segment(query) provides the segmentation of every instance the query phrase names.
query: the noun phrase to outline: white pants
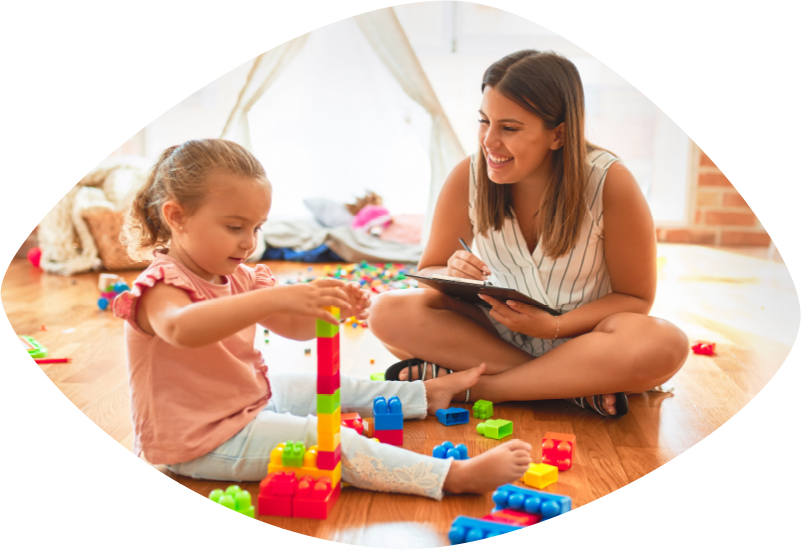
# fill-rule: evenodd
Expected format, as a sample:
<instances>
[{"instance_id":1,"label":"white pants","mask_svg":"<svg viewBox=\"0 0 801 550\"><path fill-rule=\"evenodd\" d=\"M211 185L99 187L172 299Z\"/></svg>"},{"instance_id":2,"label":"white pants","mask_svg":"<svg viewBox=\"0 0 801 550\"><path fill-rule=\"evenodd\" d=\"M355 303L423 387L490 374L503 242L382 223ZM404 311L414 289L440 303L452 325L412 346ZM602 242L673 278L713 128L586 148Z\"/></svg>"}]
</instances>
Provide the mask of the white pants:
<instances>
[{"instance_id":1,"label":"white pants","mask_svg":"<svg viewBox=\"0 0 801 550\"><path fill-rule=\"evenodd\" d=\"M270 374L272 397L263 410L247 425L231 438L209 453L190 461L166 466L174 473L195 478L242 482L249 481L260 481L266 476L271 452L280 442L301 441L307 448L317 443L316 390L316 375L311 373L297 374ZM453 459L438 459L391 445L378 443L358 434L355 430L342 426L341 434L342 479L353 486L377 491L416 494L439 500L443 497L442 487ZM342 412L355 412L364 417L372 416L372 400L378 396L398 396L402 403L404 419L421 419L426 417L427 403L423 382L382 382L342 377L340 391Z\"/></svg>"}]
</instances>

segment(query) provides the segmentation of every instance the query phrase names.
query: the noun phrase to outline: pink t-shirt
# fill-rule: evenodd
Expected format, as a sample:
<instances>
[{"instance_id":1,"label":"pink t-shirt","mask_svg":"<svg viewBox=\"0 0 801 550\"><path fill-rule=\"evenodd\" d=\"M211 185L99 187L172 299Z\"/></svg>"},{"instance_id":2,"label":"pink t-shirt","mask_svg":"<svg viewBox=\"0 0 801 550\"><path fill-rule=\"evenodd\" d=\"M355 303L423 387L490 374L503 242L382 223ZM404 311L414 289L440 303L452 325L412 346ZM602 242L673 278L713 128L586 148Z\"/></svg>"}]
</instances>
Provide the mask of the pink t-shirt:
<instances>
[{"instance_id":1,"label":"pink t-shirt","mask_svg":"<svg viewBox=\"0 0 801 550\"><path fill-rule=\"evenodd\" d=\"M142 293L160 281L186 291L193 302L245 293L257 289L274 287L275 281L268 267L260 264L253 268L242 265L222 284L213 284L204 280L177 261L161 252L156 252L154 262L135 280L132 290L117 297L113 306L115 316L124 319L134 437L133 452L139 456L142 451L152 464L172 464L187 461L206 454L233 436L253 419L268 402L270 395L267 367L260 352L254 347L255 325L213 344L197 348L179 348L142 331L136 322L137 302Z\"/></svg>"}]
</instances>

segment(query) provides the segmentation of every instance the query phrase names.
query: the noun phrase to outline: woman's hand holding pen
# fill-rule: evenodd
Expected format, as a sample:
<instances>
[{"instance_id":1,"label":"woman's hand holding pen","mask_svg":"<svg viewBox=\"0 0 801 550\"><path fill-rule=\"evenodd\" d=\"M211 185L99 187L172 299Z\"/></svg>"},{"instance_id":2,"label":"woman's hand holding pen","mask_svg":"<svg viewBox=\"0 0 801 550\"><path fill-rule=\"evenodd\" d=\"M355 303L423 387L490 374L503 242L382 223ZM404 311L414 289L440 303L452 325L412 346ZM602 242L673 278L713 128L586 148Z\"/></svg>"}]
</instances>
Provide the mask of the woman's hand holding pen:
<instances>
[{"instance_id":1,"label":"woman's hand holding pen","mask_svg":"<svg viewBox=\"0 0 801 550\"><path fill-rule=\"evenodd\" d=\"M491 273L490 269L483 261L473 254L469 248L463 240L459 239L462 246L465 250L458 250L447 260L447 275L457 277L485 281Z\"/></svg>"}]
</instances>

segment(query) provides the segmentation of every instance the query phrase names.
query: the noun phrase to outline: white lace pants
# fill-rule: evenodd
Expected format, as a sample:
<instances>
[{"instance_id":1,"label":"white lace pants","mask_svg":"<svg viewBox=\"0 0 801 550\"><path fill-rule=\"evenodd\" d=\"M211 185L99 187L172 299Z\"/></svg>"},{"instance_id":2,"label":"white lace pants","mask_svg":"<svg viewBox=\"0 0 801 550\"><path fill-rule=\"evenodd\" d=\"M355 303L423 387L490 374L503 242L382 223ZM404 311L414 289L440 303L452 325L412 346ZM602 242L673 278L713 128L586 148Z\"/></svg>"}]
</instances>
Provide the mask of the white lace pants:
<instances>
[{"instance_id":1,"label":"white lace pants","mask_svg":"<svg viewBox=\"0 0 801 550\"><path fill-rule=\"evenodd\" d=\"M270 376L272 398L261 412L246 426L229 440L205 455L186 462L166 466L177 474L195 478L243 482L248 481L259 481L266 476L271 452L278 444L289 440L303 442L307 448L317 443L316 390L316 374L275 374ZM356 487L378 491L414 494L440 500L443 495L442 487L453 459L439 459L390 445L378 443L360 435L353 429L341 427L342 479ZM404 419L421 419L426 417L427 403L423 382L381 382L341 377L341 412L356 412L365 417L372 416L373 397L398 395L402 403Z\"/></svg>"}]
</instances>

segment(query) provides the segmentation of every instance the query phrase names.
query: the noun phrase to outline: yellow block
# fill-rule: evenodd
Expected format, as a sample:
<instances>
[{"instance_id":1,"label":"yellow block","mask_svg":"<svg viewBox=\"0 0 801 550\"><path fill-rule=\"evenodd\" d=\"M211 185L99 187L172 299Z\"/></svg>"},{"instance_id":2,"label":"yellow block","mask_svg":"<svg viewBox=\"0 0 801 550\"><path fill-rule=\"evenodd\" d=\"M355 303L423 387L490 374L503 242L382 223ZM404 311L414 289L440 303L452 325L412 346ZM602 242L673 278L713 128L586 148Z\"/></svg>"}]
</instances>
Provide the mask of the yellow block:
<instances>
[{"instance_id":1,"label":"yellow block","mask_svg":"<svg viewBox=\"0 0 801 550\"><path fill-rule=\"evenodd\" d=\"M330 433L318 431L318 437L317 446L319 451L335 451L337 446L341 443L341 435L339 432L335 433Z\"/></svg>"},{"instance_id":2,"label":"yellow block","mask_svg":"<svg viewBox=\"0 0 801 550\"><path fill-rule=\"evenodd\" d=\"M341 407L337 407L334 413L327 414L323 413L317 415L318 421L318 434L322 432L331 434L340 432L341 428Z\"/></svg>"},{"instance_id":3,"label":"yellow block","mask_svg":"<svg viewBox=\"0 0 801 550\"><path fill-rule=\"evenodd\" d=\"M323 309L331 313L335 318L339 319L340 309L334 306L325 306L321 309Z\"/></svg>"},{"instance_id":4,"label":"yellow block","mask_svg":"<svg viewBox=\"0 0 801 550\"><path fill-rule=\"evenodd\" d=\"M337 464L334 470L320 470L316 468L312 468L302 467L304 468L282 466L270 463L268 466L268 474L276 472L294 472L297 478L299 479L306 476L309 476L316 480L322 477L327 477L335 484L341 481L341 463Z\"/></svg>"},{"instance_id":5,"label":"yellow block","mask_svg":"<svg viewBox=\"0 0 801 550\"><path fill-rule=\"evenodd\" d=\"M542 489L553 483L557 482L558 476L558 469L554 465L531 463L522 480L525 484L538 489Z\"/></svg>"}]
</instances>

